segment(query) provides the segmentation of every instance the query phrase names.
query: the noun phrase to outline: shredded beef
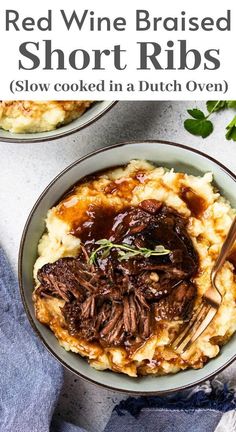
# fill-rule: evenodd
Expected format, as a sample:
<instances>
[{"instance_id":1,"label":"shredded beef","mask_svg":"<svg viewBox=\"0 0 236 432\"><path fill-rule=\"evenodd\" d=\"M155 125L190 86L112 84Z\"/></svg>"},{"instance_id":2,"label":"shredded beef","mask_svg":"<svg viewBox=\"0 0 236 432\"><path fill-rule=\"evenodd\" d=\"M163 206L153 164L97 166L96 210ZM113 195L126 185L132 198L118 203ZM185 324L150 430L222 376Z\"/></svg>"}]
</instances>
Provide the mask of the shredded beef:
<instances>
[{"instance_id":1,"label":"shredded beef","mask_svg":"<svg viewBox=\"0 0 236 432\"><path fill-rule=\"evenodd\" d=\"M63 299L65 303L62 310L69 333L90 341L97 341L104 345L130 345L147 339L154 331L158 331L159 321L168 320L188 320L192 312L196 291L192 279L198 269L198 255L188 234L186 228L187 221L172 209L153 199L142 201L138 207L130 207L119 213L109 210L106 225L101 215L102 209L93 210L91 218L86 221L84 230L80 229L80 235L83 241L80 254L75 258L62 258L52 264L46 264L38 272L38 277L40 284L36 292L39 296L53 296ZM90 265L88 258L97 247L96 241L100 239L98 220L96 216L96 210L100 215L103 237L120 244L127 244L136 248L141 247L152 249L161 244L172 252L167 255L145 257L141 255L121 261L117 251L114 247L105 258L102 251L98 252L96 262Z\"/></svg>"}]
</instances>

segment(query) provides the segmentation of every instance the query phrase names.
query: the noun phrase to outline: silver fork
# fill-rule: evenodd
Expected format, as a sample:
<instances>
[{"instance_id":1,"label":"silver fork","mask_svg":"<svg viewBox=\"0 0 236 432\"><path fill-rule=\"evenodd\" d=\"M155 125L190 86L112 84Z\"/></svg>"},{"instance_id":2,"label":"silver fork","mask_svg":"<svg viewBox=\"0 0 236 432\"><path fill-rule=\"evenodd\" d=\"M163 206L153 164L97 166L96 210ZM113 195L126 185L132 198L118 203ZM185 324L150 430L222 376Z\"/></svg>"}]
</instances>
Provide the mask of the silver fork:
<instances>
[{"instance_id":1,"label":"silver fork","mask_svg":"<svg viewBox=\"0 0 236 432\"><path fill-rule=\"evenodd\" d=\"M206 329L216 314L222 301L222 297L216 285L216 277L226 260L236 240L236 217L235 217L225 240L223 244L219 255L211 271L211 286L205 293L202 298L202 302L199 308L188 323L177 337L172 343L172 347L180 354L186 351Z\"/></svg>"}]
</instances>

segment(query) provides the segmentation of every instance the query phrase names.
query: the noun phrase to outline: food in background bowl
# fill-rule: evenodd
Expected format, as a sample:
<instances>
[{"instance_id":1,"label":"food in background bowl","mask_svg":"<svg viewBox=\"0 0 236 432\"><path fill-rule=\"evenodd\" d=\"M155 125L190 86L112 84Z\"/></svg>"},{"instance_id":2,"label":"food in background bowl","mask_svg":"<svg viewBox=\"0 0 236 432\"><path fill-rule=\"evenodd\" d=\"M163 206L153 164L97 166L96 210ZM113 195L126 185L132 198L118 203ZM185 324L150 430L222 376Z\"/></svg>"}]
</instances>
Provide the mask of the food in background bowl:
<instances>
[{"instance_id":1,"label":"food in background bowl","mask_svg":"<svg viewBox=\"0 0 236 432\"><path fill-rule=\"evenodd\" d=\"M37 133L51 131L68 124L79 117L90 107L93 102L91 101L0 101L0 128L9 132L17 134Z\"/></svg>"},{"instance_id":2,"label":"food in background bowl","mask_svg":"<svg viewBox=\"0 0 236 432\"><path fill-rule=\"evenodd\" d=\"M226 261L216 281L224 299L215 318L199 339L183 354L177 354L171 347L171 343L178 333L184 321L188 321L201 302L201 297L210 285L210 273L234 216L234 211L226 200L212 187L212 174L208 173L201 177L156 167L146 161L132 161L126 166L103 172L83 180L53 208L49 210L47 217L47 231L39 242L39 254L34 270L36 285L33 295L36 317L42 323L50 327L63 347L88 358L90 365L100 370L109 369L132 376L153 374L162 375L188 368L201 368L207 360L218 355L221 345L227 342L236 329L236 286L233 259Z\"/></svg>"}]
</instances>

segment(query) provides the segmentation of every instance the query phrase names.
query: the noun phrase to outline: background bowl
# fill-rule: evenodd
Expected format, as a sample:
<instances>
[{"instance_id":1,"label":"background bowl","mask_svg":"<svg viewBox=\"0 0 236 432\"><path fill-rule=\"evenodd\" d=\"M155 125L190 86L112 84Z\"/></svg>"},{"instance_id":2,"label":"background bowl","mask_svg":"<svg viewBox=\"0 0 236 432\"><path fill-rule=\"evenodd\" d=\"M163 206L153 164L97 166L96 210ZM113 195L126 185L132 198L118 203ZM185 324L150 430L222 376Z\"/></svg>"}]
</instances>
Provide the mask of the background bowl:
<instances>
[{"instance_id":1,"label":"background bowl","mask_svg":"<svg viewBox=\"0 0 236 432\"><path fill-rule=\"evenodd\" d=\"M112 108L117 102L115 101L97 101L89 108L77 119L66 125L52 131L46 132L37 133L19 134L14 134L4 130L0 128L0 141L6 142L23 143L30 143L48 141L55 139L61 138L76 132L88 126L97 120Z\"/></svg>"},{"instance_id":2,"label":"background bowl","mask_svg":"<svg viewBox=\"0 0 236 432\"><path fill-rule=\"evenodd\" d=\"M157 394L171 392L189 387L207 379L217 373L232 362L236 357L236 333L222 349L219 355L207 363L203 369L182 371L176 374L158 377L148 377L133 378L110 371L97 371L89 366L86 360L75 354L66 351L60 346L52 332L35 319L32 300L33 282L33 266L37 256L37 245L45 229L45 220L47 212L62 196L66 191L82 178L87 175L94 173L94 166L98 171L111 167L128 163L131 159L143 159L151 161L158 165L195 175L201 175L206 172L213 172L216 185L233 206L236 206L236 199L235 188L236 176L214 159L195 150L174 143L149 141L121 144L100 150L90 154L71 165L55 178L42 194L31 211L24 230L21 243L19 257L19 278L21 293L24 305L30 321L39 336L51 353L66 367L78 375L93 382L114 390L137 394Z\"/></svg>"}]
</instances>

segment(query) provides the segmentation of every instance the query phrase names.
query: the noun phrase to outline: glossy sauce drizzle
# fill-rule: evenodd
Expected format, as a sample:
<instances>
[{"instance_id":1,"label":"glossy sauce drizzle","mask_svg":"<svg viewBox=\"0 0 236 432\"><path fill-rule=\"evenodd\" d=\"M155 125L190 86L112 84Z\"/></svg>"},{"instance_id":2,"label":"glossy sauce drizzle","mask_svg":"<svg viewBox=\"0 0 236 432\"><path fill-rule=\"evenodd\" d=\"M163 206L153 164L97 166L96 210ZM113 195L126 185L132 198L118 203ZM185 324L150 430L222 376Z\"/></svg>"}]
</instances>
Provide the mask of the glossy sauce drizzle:
<instances>
[{"instance_id":1,"label":"glossy sauce drizzle","mask_svg":"<svg viewBox=\"0 0 236 432\"><path fill-rule=\"evenodd\" d=\"M180 196L183 201L184 201L194 217L198 217L206 210L207 206L206 200L202 197L200 196L194 191L189 187L183 187L181 190Z\"/></svg>"},{"instance_id":2,"label":"glossy sauce drizzle","mask_svg":"<svg viewBox=\"0 0 236 432\"><path fill-rule=\"evenodd\" d=\"M117 214L117 210L113 207L105 207L95 206L91 205L89 209L86 212L86 219L80 224L75 224L71 233L76 236L80 238L82 243L89 249L89 244L94 244L97 240L109 237L109 233L113 225L115 217Z\"/></svg>"}]
</instances>

